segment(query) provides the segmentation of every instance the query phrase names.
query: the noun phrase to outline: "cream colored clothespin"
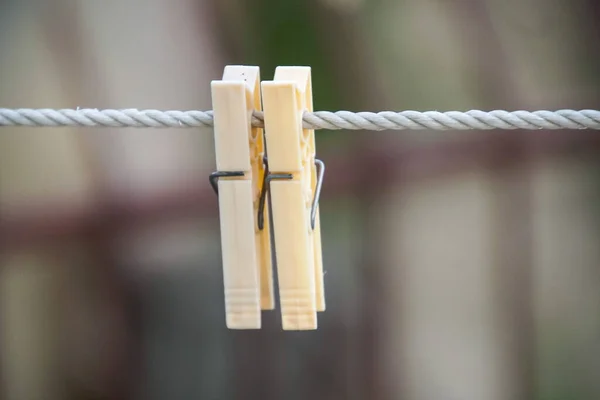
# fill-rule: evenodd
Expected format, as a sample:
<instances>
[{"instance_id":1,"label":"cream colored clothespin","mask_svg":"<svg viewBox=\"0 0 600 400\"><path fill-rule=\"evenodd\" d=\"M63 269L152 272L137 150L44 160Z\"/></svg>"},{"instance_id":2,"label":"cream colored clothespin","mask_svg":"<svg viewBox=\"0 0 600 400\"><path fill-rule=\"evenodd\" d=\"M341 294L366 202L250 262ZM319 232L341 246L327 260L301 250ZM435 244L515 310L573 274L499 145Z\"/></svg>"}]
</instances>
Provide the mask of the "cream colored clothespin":
<instances>
[{"instance_id":1,"label":"cream colored clothespin","mask_svg":"<svg viewBox=\"0 0 600 400\"><path fill-rule=\"evenodd\" d=\"M272 206L275 252L276 256L283 330L311 330L317 328L317 311L325 310L318 201L324 165L315 158L315 142L314 131L302 128L302 116L305 111L312 111L311 71L309 67L277 67L273 81L262 81L262 90L269 173L268 180Z\"/></svg>"},{"instance_id":2,"label":"cream colored clothespin","mask_svg":"<svg viewBox=\"0 0 600 400\"><path fill-rule=\"evenodd\" d=\"M217 172L211 174L211 183L218 194L220 219L226 314L227 327L231 329L259 329L261 325L261 309L274 309L270 239L267 207L263 207L262 216L267 223L258 223L258 211L265 175L264 160L264 139L262 129L251 127L252 111L261 109L259 68L250 66L226 66L222 81L213 81L211 85L212 93Z\"/></svg>"}]
</instances>

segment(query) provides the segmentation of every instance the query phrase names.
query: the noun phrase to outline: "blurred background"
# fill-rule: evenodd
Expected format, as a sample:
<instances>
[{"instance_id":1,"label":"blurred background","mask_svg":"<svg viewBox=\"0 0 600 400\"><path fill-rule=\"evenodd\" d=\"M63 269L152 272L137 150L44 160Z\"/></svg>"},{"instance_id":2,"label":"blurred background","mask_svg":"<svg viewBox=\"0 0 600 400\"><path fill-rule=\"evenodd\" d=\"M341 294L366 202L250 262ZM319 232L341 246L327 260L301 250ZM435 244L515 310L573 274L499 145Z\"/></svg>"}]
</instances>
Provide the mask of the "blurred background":
<instances>
[{"instance_id":1,"label":"blurred background","mask_svg":"<svg viewBox=\"0 0 600 400\"><path fill-rule=\"evenodd\" d=\"M279 311L265 312L261 331L229 331L225 326L217 200L206 179L215 166L212 131L204 129L167 130L149 129L1 128L0 143L0 398L10 400L240 399L583 400L600 399L600 135L588 131L317 132L318 155L327 165L321 208L327 311L319 316L319 330L312 332L282 332ZM311 65L315 109L359 111L600 108L600 3L592 0L329 0L28 1L0 0L0 107L210 109L210 80L219 79L226 64L259 65L263 80L271 79L277 65Z\"/></svg>"}]
</instances>

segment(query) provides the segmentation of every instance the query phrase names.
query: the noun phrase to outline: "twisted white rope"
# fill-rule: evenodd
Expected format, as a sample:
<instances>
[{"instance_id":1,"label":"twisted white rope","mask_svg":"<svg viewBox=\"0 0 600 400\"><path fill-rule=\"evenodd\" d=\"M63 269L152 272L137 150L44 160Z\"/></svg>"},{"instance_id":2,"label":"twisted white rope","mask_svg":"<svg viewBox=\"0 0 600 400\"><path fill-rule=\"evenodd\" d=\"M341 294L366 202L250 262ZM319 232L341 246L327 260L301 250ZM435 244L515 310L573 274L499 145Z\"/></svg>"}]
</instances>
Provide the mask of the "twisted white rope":
<instances>
[{"instance_id":1,"label":"twisted white rope","mask_svg":"<svg viewBox=\"0 0 600 400\"><path fill-rule=\"evenodd\" d=\"M446 112L428 111L424 112L410 111L395 112L385 111L376 113L340 111L335 112L321 111L303 114L303 127L311 129L385 130L424 129L436 130L503 129L525 129L529 130L548 129L600 129L600 110L567 110L554 111L509 111L497 110L487 112L475 110L465 112L451 111ZM176 127L213 127L213 111L169 111L126 109L122 110L74 109L12 109L0 108L0 126L45 126L49 127L64 126L107 127L148 127L157 128ZM252 119L252 125L259 127L264 126L263 113L255 112Z\"/></svg>"}]
</instances>

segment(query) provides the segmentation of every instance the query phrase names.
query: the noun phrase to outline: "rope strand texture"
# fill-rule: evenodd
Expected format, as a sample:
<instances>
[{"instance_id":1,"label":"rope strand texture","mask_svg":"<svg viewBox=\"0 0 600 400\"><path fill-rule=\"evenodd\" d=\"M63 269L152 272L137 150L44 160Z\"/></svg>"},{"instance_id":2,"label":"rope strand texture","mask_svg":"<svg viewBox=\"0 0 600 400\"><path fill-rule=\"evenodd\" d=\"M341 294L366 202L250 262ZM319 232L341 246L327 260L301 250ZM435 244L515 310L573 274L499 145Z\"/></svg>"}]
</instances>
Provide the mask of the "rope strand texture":
<instances>
[{"instance_id":1,"label":"rope strand texture","mask_svg":"<svg viewBox=\"0 0 600 400\"><path fill-rule=\"evenodd\" d=\"M550 129L600 129L600 110L572 110L566 109L555 111L516 111L510 112L501 110L485 111L473 110L465 112L451 111L446 112L428 111L424 112L410 111L395 112L385 111L376 113L340 111L335 112L321 111L303 114L303 124L304 128L335 130L341 129L354 130L457 130L524 129L529 130ZM120 110L108 109L104 110L92 109L12 109L0 108L0 126L24 126L47 127L69 126L100 127L176 128L213 127L213 111L169 111L126 109ZM253 126L264 127L263 112L255 112L252 118Z\"/></svg>"}]
</instances>

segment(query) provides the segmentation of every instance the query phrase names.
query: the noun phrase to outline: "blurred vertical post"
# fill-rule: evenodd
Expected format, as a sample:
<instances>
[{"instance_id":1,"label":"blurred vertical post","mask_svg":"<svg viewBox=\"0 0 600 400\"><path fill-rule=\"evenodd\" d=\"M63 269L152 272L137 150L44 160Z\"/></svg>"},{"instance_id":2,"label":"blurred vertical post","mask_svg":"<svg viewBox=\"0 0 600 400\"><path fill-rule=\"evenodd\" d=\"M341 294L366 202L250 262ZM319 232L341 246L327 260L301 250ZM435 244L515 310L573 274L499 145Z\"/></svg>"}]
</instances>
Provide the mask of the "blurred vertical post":
<instances>
[{"instance_id":1,"label":"blurred vertical post","mask_svg":"<svg viewBox=\"0 0 600 400\"><path fill-rule=\"evenodd\" d=\"M154 362L165 342L152 340L154 331L136 331L138 317L130 300L136 296L130 282L173 277L173 269L160 267L188 263L201 273L200 259L217 253L190 216L189 205L203 186L213 163L211 135L197 130L178 131L168 130L146 131L7 128L0 137L0 225L16 228L19 239L1 249L5 257L0 267L2 336L0 351L2 395L6 392L8 400L35 398L56 399L78 397L129 398L137 386L136 377L140 375L138 344L158 370L148 369L149 379L143 383L152 390L153 374L166 375L173 369L183 376L182 357L174 357L167 363ZM209 81L219 75L219 50L212 34L210 7L206 2L182 1L175 7L160 1L101 4L62 0L51 3L10 1L1 14L0 102L7 107L61 108L92 107L107 108L210 109ZM161 222L159 212L165 199L173 202L177 210L188 207L188 214ZM156 308L149 306L157 294L146 293L139 287L145 306L146 325L156 323ZM165 379L155 389L169 397L181 382ZM177 338L181 330L170 325L170 335ZM198 396L205 389L194 380ZM192 287L188 289L202 297L202 291ZM197 357L197 365L207 361ZM177 292L185 292L180 283Z\"/></svg>"}]
</instances>

